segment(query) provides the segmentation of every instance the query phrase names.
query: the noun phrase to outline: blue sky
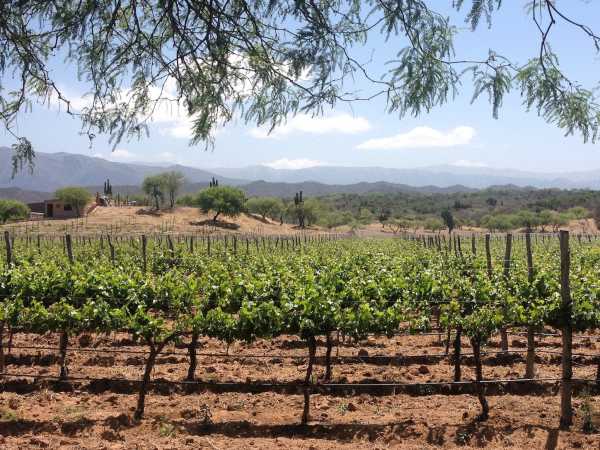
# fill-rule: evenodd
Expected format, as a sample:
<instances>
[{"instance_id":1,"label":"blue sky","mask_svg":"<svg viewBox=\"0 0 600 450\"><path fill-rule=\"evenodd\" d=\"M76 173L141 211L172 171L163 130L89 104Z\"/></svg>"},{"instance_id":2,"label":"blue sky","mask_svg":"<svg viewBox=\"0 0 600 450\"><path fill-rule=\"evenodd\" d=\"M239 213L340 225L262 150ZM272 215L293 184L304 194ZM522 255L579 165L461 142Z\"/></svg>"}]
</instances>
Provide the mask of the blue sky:
<instances>
[{"instance_id":1,"label":"blue sky","mask_svg":"<svg viewBox=\"0 0 600 450\"><path fill-rule=\"evenodd\" d=\"M600 168L600 144L584 144L580 136L565 137L563 132L537 116L535 111L526 113L516 92L506 99L498 121L492 118L490 105L483 97L474 104L470 103L472 87L465 82L460 96L446 105L418 117L403 117L386 113L383 99L350 105L340 104L320 118L296 116L268 137L264 131L238 121L227 125L217 133L214 150L205 151L203 146L189 147L189 123L185 117L162 113L150 127L150 137L121 143L115 152L104 137L97 137L91 149L86 137L79 135L79 122L53 107L36 106L18 119L18 133L29 137L38 151L49 152L63 151L104 157L115 161L177 163L202 167L236 167L258 164L268 164L274 167L293 168L322 164L355 166L414 167L443 164L557 172ZM449 8L451 0L429 1L451 16L461 30L456 40L457 55L462 58L485 58L490 48L522 64L538 52L539 34L530 17L524 11L525 0L504 1L501 10L495 14L492 29L482 24L476 32L470 32L462 19L466 12L456 13ZM600 61L591 44L580 32L560 22L549 37L552 48L559 55L562 69L569 75L589 87L597 86L600 70ZM385 70L382 61L393 56L404 44L399 39L386 42L375 36L364 49L356 49L357 58L366 60L376 48L375 59L368 68L377 76ZM570 0L559 2L559 6L574 18L592 26L600 19L600 1ZM73 67L59 66L54 67L56 81L75 99L84 93L84 86L76 82ZM0 131L0 145L10 145L14 140L4 131ZM357 89L367 87L359 83Z\"/></svg>"}]
</instances>

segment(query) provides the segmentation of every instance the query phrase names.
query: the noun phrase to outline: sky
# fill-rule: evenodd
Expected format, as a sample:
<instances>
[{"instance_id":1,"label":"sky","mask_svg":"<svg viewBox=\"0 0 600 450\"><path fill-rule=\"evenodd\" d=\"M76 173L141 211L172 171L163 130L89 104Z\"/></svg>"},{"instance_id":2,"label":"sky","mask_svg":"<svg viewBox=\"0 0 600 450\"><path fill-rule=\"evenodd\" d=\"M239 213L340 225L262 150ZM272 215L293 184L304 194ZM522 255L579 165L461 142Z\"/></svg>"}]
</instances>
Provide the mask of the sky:
<instances>
[{"instance_id":1,"label":"sky","mask_svg":"<svg viewBox=\"0 0 600 450\"><path fill-rule=\"evenodd\" d=\"M416 117L386 113L383 99L351 104L340 104L320 117L301 115L290 117L286 123L271 133L239 120L228 124L216 133L214 147L207 151L202 144L190 147L189 119L170 110L158 112L150 127L150 136L119 143L115 151L105 137L98 136L91 147L86 137L79 134L80 123L54 106L33 105L31 112L19 116L17 132L28 137L37 151L78 153L122 162L175 163L203 168L222 167L239 167L262 164L277 168L300 168L318 165L373 166L408 168L436 165L501 168L541 172L560 172L599 169L600 165L600 144L584 143L579 135L564 137L564 132L540 118L535 111L526 112L516 91L506 98L498 120L493 118L490 105L484 96L471 105L472 86L466 82L456 100ZM465 11L457 13L450 8L451 0L430 0L438 12L447 13L461 30L456 39L456 56L483 59L490 48L521 64L538 53L540 38L534 24L524 9L525 0L504 1L500 10L494 15L491 30L484 23L473 33L464 22ZM550 35L550 44L560 58L561 68L572 78L589 87L597 85L600 72L600 60L589 41L578 30L559 22ZM386 42L374 35L364 48L355 49L357 57L366 60L376 51L376 56L367 68L378 75L386 70L383 61L393 56L404 45L399 39ZM600 17L600 1L568 0L557 4L573 18L593 26ZM59 64L52 67L56 83L77 103L85 92L83 84L76 82L74 67ZM0 146L13 144L14 139L5 131L0 129ZM358 81L356 89L365 88Z\"/></svg>"}]
</instances>

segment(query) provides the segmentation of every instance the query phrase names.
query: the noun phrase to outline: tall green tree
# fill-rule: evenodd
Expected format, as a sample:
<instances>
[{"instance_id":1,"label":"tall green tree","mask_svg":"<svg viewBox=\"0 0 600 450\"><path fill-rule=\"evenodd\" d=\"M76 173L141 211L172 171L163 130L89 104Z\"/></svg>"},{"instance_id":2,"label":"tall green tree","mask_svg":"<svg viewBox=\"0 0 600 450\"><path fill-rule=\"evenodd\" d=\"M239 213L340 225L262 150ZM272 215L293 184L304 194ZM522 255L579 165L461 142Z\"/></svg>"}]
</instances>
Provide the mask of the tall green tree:
<instances>
[{"instance_id":1,"label":"tall green tree","mask_svg":"<svg viewBox=\"0 0 600 450\"><path fill-rule=\"evenodd\" d=\"M441 217L450 234L451 234L455 227L456 227L456 223L453 215L450 209L446 209L441 212Z\"/></svg>"},{"instance_id":2,"label":"tall green tree","mask_svg":"<svg viewBox=\"0 0 600 450\"><path fill-rule=\"evenodd\" d=\"M153 199L155 209L159 211L161 203L164 199L165 181L164 177L160 175L154 175L148 176L143 180L142 186L142 190L149 196Z\"/></svg>"},{"instance_id":3,"label":"tall green tree","mask_svg":"<svg viewBox=\"0 0 600 450\"><path fill-rule=\"evenodd\" d=\"M213 212L214 214L212 221L216 221L220 214L232 217L239 215L244 209L246 200L244 192L240 189L229 186L218 186L214 187L210 187L199 192L196 197L195 202L204 213Z\"/></svg>"},{"instance_id":4,"label":"tall green tree","mask_svg":"<svg viewBox=\"0 0 600 450\"><path fill-rule=\"evenodd\" d=\"M170 208L174 207L177 196L183 185L185 177L182 172L176 171L171 171L160 174L163 179L163 185L164 189L168 195L169 199Z\"/></svg>"},{"instance_id":5,"label":"tall green tree","mask_svg":"<svg viewBox=\"0 0 600 450\"><path fill-rule=\"evenodd\" d=\"M28 217L30 212L29 208L23 203L19 201L10 199L0 199L0 223L4 224L10 219L24 219Z\"/></svg>"},{"instance_id":6,"label":"tall green tree","mask_svg":"<svg viewBox=\"0 0 600 450\"><path fill-rule=\"evenodd\" d=\"M600 52L600 37L591 26L573 17L572 2L530 0L524 10L537 37L529 56L500 54L493 49L473 58L471 47L461 51L455 45L458 36L477 29L482 21L492 27L494 13L512 3L499 0L428 0L366 1L346 0L306 1L301 0L239 1L144 0L126 1L29 0L0 2L0 120L16 140L14 167L33 161L33 149L26 137L18 134L16 118L34 102L56 102L68 113L81 120L83 131L92 139L99 134L109 135L115 147L122 139L143 136L154 110L166 102L184 109L193 119L191 143L211 142L216 127L240 117L248 123L272 127L298 112L319 113L335 104L382 97L382 110L399 115L418 115L453 100L466 86L474 100L482 96L489 99L492 117L498 117L505 96L514 90L521 97L524 109L531 109L569 134L580 133L585 141L598 139L600 108L594 89L597 82L589 79L587 84L569 78L552 46L555 28L564 27L591 42L592 52ZM90 93L84 107L75 104L51 68L59 63L74 71ZM369 43L383 64L379 74L360 57ZM459 11L450 18L449 7ZM381 56L384 47L395 49ZM349 80L358 87L349 91Z\"/></svg>"},{"instance_id":7,"label":"tall green tree","mask_svg":"<svg viewBox=\"0 0 600 450\"><path fill-rule=\"evenodd\" d=\"M87 204L92 200L92 196L90 192L84 188L72 186L73 187L65 187L58 190L55 193L56 198L67 204L70 204L75 210L77 216L81 216L84 209Z\"/></svg>"},{"instance_id":8,"label":"tall green tree","mask_svg":"<svg viewBox=\"0 0 600 450\"><path fill-rule=\"evenodd\" d=\"M247 210L252 213L259 214L263 220L267 217L275 217L280 214L284 207L283 203L280 199L273 197L254 197L247 200L246 205Z\"/></svg>"}]
</instances>

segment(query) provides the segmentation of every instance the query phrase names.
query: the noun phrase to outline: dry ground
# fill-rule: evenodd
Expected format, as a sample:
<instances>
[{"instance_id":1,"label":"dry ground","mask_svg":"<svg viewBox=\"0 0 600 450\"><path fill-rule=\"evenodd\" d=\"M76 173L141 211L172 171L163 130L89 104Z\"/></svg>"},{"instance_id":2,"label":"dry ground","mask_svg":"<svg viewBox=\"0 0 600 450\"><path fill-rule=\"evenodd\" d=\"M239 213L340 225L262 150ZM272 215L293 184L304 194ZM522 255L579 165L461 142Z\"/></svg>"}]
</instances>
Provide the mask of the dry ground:
<instances>
[{"instance_id":1,"label":"dry ground","mask_svg":"<svg viewBox=\"0 0 600 450\"><path fill-rule=\"evenodd\" d=\"M121 233L164 233L168 232L181 233L237 233L271 235L282 235L297 234L301 232L325 232L325 230L314 227L301 231L289 224L282 225L269 219L263 220L258 216L243 214L235 218L218 218L222 220L240 225L239 229L233 231L218 227L193 224L211 219L213 215L203 214L197 208L185 207L178 207L173 210L162 211L160 216L136 214L142 207L98 207L86 217L79 219L28 221L5 225L4 228L22 231L28 230L45 233L63 233L67 232L96 233L102 232Z\"/></svg>"},{"instance_id":2,"label":"dry ground","mask_svg":"<svg viewBox=\"0 0 600 450\"><path fill-rule=\"evenodd\" d=\"M329 231L316 225L302 231L290 224L280 225L278 221L267 219L263 220L257 215L243 214L235 218L224 218L225 221L239 225L239 229L233 231L218 227L200 225L196 223L211 219L212 215L201 213L197 208L183 207L162 211L160 216L144 215L136 214L142 207L98 207L85 218L77 219L29 221L0 225L0 229L46 233L137 233L236 233L266 235L289 235L301 233L350 233L362 237L393 237L394 234L389 227L382 227L380 223L373 223L353 231L346 225ZM597 234L598 230L593 219L572 220L567 229L574 233L584 233ZM467 227L456 231L460 234L469 235L473 233L487 233L489 230L473 227ZM416 229L420 233L428 233L423 229Z\"/></svg>"},{"instance_id":3,"label":"dry ground","mask_svg":"<svg viewBox=\"0 0 600 450\"><path fill-rule=\"evenodd\" d=\"M561 227L561 229L568 229L571 233L582 234L598 234L599 231L593 219L582 219L580 220L572 220L567 227ZM389 227L382 227L380 223L372 223L356 231L356 235L364 237L387 237L395 235ZM473 233L484 234L489 232L488 229L475 227L464 227L454 233L463 234L461 235L469 236ZM410 229L411 232L415 231L419 233L428 233L428 231L421 228L416 230ZM350 231L345 227L340 227L340 231ZM552 232L552 228L546 228L544 232ZM525 232L524 228L519 230L513 230L516 232ZM537 231L541 232L542 230L538 229Z\"/></svg>"},{"instance_id":4,"label":"dry ground","mask_svg":"<svg viewBox=\"0 0 600 450\"><path fill-rule=\"evenodd\" d=\"M575 397L575 424L570 431L558 431L559 398L554 385L535 393L527 389L489 392L490 418L485 424L475 421L479 407L476 397L467 394L441 395L432 391L418 394L402 393L380 396L367 394L345 395L311 395L311 421L307 426L298 425L303 403L301 395L271 391L262 393L198 391L188 392L181 388L165 388L149 393L145 419L139 424L130 419L137 399L133 387L107 382L76 381L61 385L39 382L35 384L18 377L7 379L0 392L0 449L26 448L187 449L329 449L524 448L535 449L600 448L600 434L582 432L583 408L587 401L596 425L600 426L600 397ZM437 336L399 336L392 339L372 338L358 344L343 344L333 352L345 357L361 355L363 359L336 363L333 368L333 382L431 382L451 380L452 368L447 358L418 359L412 355L435 355L445 352ZM235 358L201 355L196 373L199 380L210 382L266 383L272 381L302 381L306 367L304 343L293 337L284 336L270 341L258 341L250 345L236 343L229 351ZM119 352L145 350L122 335L96 336L82 349L75 338L69 354L70 376L76 377L140 379L144 361L143 354ZM46 375L57 374L55 351L14 348L8 359L7 372ZM185 379L188 363L185 347L171 346L158 361L152 378L176 381ZM519 378L525 372L522 356L503 361L492 355L485 358L484 377L489 378ZM594 357L600 350L598 339L576 339L575 352L591 356L576 358L575 378L594 378L596 369ZM559 355L539 353L539 377L556 377L561 372ZM57 346L57 336L15 335L15 346ZM225 348L220 342L202 339L200 353L223 353ZM559 351L559 338L545 338L537 342L542 350ZM375 355L405 355L404 362L377 362ZM526 340L521 336L511 336L511 349L522 350ZM471 361L464 362L463 379L473 379ZM487 351L497 351L497 342L492 342ZM323 374L323 365L317 365L316 374ZM120 353L100 353L101 348ZM268 355L264 359L247 355ZM465 342L464 352L470 352Z\"/></svg>"}]
</instances>

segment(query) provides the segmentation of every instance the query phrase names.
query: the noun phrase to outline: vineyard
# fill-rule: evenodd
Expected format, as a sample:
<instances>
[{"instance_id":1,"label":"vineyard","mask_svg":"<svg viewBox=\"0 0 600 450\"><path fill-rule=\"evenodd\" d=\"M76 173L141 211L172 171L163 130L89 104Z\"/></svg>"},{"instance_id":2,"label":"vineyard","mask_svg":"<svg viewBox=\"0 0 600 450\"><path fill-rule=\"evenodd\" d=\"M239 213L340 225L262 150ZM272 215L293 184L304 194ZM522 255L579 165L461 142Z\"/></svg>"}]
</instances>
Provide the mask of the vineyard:
<instances>
[{"instance_id":1,"label":"vineyard","mask_svg":"<svg viewBox=\"0 0 600 450\"><path fill-rule=\"evenodd\" d=\"M323 440L344 441L357 448L362 439L442 445L450 438L457 445L478 445L495 437L477 433L509 399L534 398L546 419L544 429L577 429L571 445L597 439L595 410L600 376L600 356L595 352L600 322L600 246L593 236L555 235L505 235L462 237L424 236L366 240L335 235L287 236L283 237L171 235L72 235L5 234L1 245L3 264L0 273L0 371L2 375L1 405L25 402L29 394L42 391L66 392L85 397L113 393L112 407L120 422L106 440L119 441L119 430L143 426L144 418L152 417L155 398L174 396L186 404L186 424L159 420L159 436L172 436L185 427L188 435L206 437L202 445L220 449L211 439L212 434L257 439L261 431L248 429L264 404L280 412L272 416L287 423L268 425L268 437L299 435L316 440L319 449ZM442 408L447 401L466 409L455 412L464 423L451 438L432 422L425 438L410 435L411 405L436 401L428 408ZM388 418L394 436L385 438L381 424L344 424L344 418L355 413L368 423L373 405L377 405L375 416ZM231 414L249 410L240 427L229 426L216 415L220 398ZM2 415L2 422L15 421L15 427L1 438L18 439L23 428L18 419ZM405 399L395 416L380 410L381 402L393 402L395 398ZM311 428L330 419L352 436L337 436L331 428ZM70 423L70 437L85 434L85 417ZM235 407L248 398L255 399L252 407ZM331 401L337 401L337 413L327 412ZM136 395L134 403L117 399ZM32 424L28 431L41 431Z\"/></svg>"}]
</instances>

